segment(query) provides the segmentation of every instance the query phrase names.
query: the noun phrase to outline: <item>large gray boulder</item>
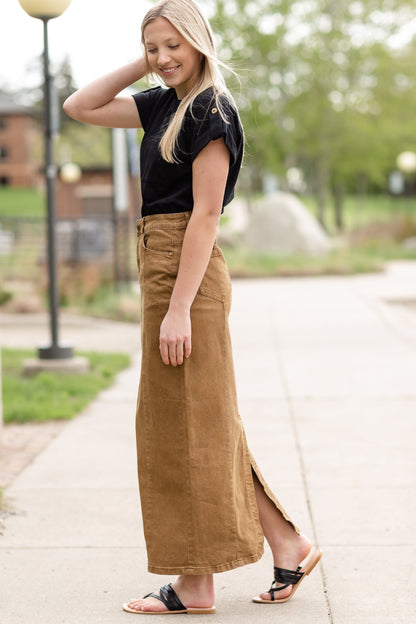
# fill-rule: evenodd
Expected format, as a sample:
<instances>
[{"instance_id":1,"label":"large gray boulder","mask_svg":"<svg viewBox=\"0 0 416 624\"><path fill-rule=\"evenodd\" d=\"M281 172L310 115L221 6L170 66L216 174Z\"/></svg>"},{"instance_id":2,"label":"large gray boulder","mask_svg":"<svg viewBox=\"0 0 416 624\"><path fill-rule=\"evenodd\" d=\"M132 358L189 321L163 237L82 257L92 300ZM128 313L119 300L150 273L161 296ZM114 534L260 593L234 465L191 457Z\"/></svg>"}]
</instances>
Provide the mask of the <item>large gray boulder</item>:
<instances>
[{"instance_id":1,"label":"large gray boulder","mask_svg":"<svg viewBox=\"0 0 416 624\"><path fill-rule=\"evenodd\" d=\"M277 253L284 255L294 254L325 255L331 248L330 240L322 227L309 211L295 195L282 192L276 192L265 197L260 201L253 204L244 238L245 244L254 250Z\"/></svg>"}]
</instances>

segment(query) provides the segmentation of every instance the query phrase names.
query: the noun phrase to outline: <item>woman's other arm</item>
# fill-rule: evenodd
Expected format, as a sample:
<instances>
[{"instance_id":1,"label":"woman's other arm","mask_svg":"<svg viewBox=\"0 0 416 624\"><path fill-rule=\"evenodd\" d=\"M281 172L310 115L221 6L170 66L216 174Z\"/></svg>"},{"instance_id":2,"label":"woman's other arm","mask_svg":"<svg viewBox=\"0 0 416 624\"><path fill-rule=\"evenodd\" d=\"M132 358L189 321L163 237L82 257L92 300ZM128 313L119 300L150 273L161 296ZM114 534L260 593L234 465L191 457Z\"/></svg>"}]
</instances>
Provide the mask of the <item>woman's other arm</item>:
<instances>
[{"instance_id":1,"label":"woman's other arm","mask_svg":"<svg viewBox=\"0 0 416 624\"><path fill-rule=\"evenodd\" d=\"M145 76L145 60L141 58L99 78L72 94L64 103L63 108L68 115L78 121L98 126L124 128L137 128L141 126L136 105L132 97L118 96L119 92Z\"/></svg>"},{"instance_id":2,"label":"woman's other arm","mask_svg":"<svg viewBox=\"0 0 416 624\"><path fill-rule=\"evenodd\" d=\"M168 311L161 325L160 336L160 351L163 362L174 366L182 364L184 357L189 357L191 350L191 330L190 309L207 268L218 229L229 166L230 154L222 138L209 143L198 155L194 161L192 169L194 206L184 237L178 273L172 293Z\"/></svg>"}]
</instances>

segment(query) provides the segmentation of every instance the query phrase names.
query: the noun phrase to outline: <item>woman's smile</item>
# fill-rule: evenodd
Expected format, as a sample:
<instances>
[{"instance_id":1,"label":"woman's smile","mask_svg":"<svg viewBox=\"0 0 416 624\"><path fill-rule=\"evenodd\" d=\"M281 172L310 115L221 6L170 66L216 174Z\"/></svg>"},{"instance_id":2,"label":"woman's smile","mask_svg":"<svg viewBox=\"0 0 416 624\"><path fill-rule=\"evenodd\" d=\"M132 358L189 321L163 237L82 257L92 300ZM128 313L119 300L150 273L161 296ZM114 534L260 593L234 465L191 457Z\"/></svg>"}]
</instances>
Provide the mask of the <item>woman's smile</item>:
<instances>
[{"instance_id":1,"label":"woman's smile","mask_svg":"<svg viewBox=\"0 0 416 624\"><path fill-rule=\"evenodd\" d=\"M198 80L201 73L201 67L203 55L192 46L166 18L158 17L147 25L144 32L144 43L148 62L152 71L162 77L167 86L175 88L178 98L181 99L190 92Z\"/></svg>"},{"instance_id":2,"label":"woman's smile","mask_svg":"<svg viewBox=\"0 0 416 624\"><path fill-rule=\"evenodd\" d=\"M180 66L178 64L176 67L162 68L161 67L161 72L165 75L171 75L178 70Z\"/></svg>"}]
</instances>

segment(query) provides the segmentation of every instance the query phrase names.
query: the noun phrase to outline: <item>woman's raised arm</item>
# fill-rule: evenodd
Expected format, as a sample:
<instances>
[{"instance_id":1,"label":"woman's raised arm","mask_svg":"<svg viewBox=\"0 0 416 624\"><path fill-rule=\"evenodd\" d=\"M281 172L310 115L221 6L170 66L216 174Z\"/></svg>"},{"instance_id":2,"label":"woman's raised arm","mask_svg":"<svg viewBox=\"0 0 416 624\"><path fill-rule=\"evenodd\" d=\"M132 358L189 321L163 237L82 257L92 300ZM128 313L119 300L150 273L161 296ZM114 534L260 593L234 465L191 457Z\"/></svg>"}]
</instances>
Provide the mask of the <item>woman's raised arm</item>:
<instances>
[{"instance_id":1,"label":"woman's raised arm","mask_svg":"<svg viewBox=\"0 0 416 624\"><path fill-rule=\"evenodd\" d=\"M136 105L132 97L118 96L119 93L145 75L145 58L141 58L99 78L72 94L65 102L63 106L66 113L75 120L89 124L113 128L139 128L141 124Z\"/></svg>"}]
</instances>

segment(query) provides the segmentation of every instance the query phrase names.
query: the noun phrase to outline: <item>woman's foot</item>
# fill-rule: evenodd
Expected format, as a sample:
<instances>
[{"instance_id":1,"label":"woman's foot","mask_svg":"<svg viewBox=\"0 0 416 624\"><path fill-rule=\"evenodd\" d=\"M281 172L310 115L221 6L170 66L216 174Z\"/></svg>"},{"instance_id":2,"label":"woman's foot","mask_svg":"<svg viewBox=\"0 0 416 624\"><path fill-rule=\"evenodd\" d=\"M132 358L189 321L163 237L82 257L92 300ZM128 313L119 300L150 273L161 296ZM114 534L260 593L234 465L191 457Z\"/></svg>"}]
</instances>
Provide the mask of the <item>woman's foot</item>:
<instances>
[{"instance_id":1,"label":"woman's foot","mask_svg":"<svg viewBox=\"0 0 416 624\"><path fill-rule=\"evenodd\" d=\"M266 494L263 487L254 471L253 472L253 481L261 526L265 537L273 553L274 566L287 570L296 571L299 565L311 550L311 543L305 536L297 533L292 523L286 520L281 511L277 508L275 504ZM279 591L275 598L278 599L283 599L288 597L292 593L293 585L290 585ZM270 591L260 594L259 598L262 600L271 600ZM278 588L287 583L275 583L274 587Z\"/></svg>"},{"instance_id":2,"label":"woman's foot","mask_svg":"<svg viewBox=\"0 0 416 624\"><path fill-rule=\"evenodd\" d=\"M287 570L296 571L299 565L307 556L311 550L311 542L303 534L299 535L294 532L289 539L283 540L274 543L272 548L273 556L274 566ZM291 594L293 586L289 585L275 594L275 599L283 599ZM271 596L269 592L260 593L260 597L264 600L271 600ZM278 588L283 586L283 583L275 583L274 587Z\"/></svg>"},{"instance_id":3,"label":"woman's foot","mask_svg":"<svg viewBox=\"0 0 416 624\"><path fill-rule=\"evenodd\" d=\"M172 583L172 587L185 607L192 608L209 608L213 606L215 598L214 591L213 575L181 575ZM150 596L149 597L140 599L134 599L128 602L127 606L131 609L138 612L142 611L147 612L161 612L167 610L166 606L159 600Z\"/></svg>"}]
</instances>

